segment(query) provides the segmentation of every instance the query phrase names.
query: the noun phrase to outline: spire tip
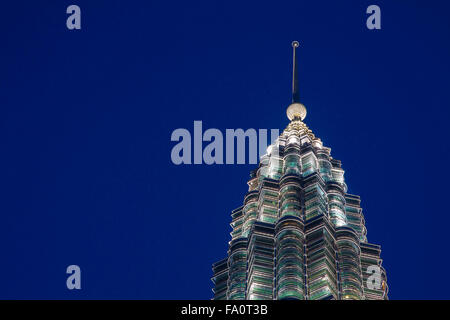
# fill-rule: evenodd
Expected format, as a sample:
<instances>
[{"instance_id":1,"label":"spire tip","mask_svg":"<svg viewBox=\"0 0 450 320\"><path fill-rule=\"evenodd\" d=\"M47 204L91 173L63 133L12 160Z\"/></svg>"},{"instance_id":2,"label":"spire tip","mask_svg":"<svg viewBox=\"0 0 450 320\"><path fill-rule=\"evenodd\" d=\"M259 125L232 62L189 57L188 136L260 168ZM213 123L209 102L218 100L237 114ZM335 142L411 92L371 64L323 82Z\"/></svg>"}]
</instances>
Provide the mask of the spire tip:
<instances>
[{"instance_id":1,"label":"spire tip","mask_svg":"<svg viewBox=\"0 0 450 320\"><path fill-rule=\"evenodd\" d=\"M302 122L306 115L306 109L304 105L300 103L300 99L298 81L298 66L296 54L296 48L300 46L298 41L292 41L293 53L293 63L292 86L292 101L291 105L287 108L287 115L290 120L300 119Z\"/></svg>"}]
</instances>

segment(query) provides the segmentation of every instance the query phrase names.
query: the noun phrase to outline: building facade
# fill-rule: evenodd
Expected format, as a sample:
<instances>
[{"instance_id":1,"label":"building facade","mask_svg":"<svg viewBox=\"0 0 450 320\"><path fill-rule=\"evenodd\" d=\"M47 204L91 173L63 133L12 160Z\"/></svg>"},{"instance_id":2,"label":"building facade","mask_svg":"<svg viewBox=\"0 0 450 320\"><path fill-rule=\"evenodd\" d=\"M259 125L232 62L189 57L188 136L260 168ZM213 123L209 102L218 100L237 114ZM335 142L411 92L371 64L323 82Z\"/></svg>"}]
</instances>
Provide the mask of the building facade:
<instances>
[{"instance_id":1,"label":"building facade","mask_svg":"<svg viewBox=\"0 0 450 320\"><path fill-rule=\"evenodd\" d=\"M297 83L297 65L295 53L298 42L293 42L293 100L287 111L290 123L262 157L258 168L250 173L249 188L242 206L231 212L231 240L226 258L213 264L213 299L242 300L306 299L311 300L324 299L355 300L366 299L387 299L388 288L380 254L380 246L367 242L365 223L359 196L348 194L341 162L331 157L331 149L323 145L322 141L314 135L304 122L307 109L300 102Z\"/></svg>"}]
</instances>

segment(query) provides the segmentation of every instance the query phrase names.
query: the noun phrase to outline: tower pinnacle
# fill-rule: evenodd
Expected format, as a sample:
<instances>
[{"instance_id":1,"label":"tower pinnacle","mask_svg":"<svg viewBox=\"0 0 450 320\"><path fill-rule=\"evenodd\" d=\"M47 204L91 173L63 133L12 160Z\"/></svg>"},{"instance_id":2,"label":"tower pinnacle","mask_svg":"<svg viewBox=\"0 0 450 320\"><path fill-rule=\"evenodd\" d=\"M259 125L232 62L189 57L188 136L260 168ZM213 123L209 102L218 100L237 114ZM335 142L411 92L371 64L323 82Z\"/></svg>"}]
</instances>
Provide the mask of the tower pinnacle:
<instances>
[{"instance_id":1,"label":"tower pinnacle","mask_svg":"<svg viewBox=\"0 0 450 320\"><path fill-rule=\"evenodd\" d=\"M298 69L296 55L296 48L300 46L298 41L294 41L292 42L293 52L293 62L292 83L292 103L298 102L296 103L300 103L300 98L298 84Z\"/></svg>"},{"instance_id":2,"label":"tower pinnacle","mask_svg":"<svg viewBox=\"0 0 450 320\"><path fill-rule=\"evenodd\" d=\"M300 97L298 83L298 64L296 54L296 48L300 46L298 41L292 41L293 53L293 62L292 85L292 104L288 107L287 112L287 117L291 120L303 120L306 116L306 109L304 105L300 103Z\"/></svg>"}]
</instances>

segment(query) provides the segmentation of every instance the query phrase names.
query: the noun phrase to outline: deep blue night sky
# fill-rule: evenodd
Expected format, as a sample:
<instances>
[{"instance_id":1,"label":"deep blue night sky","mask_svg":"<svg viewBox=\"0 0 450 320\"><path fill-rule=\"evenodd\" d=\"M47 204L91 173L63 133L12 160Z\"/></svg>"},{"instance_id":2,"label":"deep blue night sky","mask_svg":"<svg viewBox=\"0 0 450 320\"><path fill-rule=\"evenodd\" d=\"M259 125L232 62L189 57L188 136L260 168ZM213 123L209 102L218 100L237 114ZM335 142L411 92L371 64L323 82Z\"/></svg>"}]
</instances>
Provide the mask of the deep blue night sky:
<instances>
[{"instance_id":1,"label":"deep blue night sky","mask_svg":"<svg viewBox=\"0 0 450 320\"><path fill-rule=\"evenodd\" d=\"M290 102L291 40L299 40L301 99L308 109L307 124L342 163L350 193L361 195L369 242L382 245L382 256L387 273L391 299L449 298L448 256L449 197L448 192L450 149L449 137L450 3L442 1L251 1L105 1L10 1L3 3L0 16L0 251L0 298L24 299L211 299L211 264L226 256L231 211L242 204L251 165L174 165L170 160L172 130L180 127L193 131L193 120L202 120L204 129L284 128L289 123L284 111ZM82 291L66 289L66 266L77 263L82 269ZM381 6L382 30L367 30L365 9L373 3ZM81 6L82 30L66 29L66 7L72 3Z\"/></svg>"}]
</instances>

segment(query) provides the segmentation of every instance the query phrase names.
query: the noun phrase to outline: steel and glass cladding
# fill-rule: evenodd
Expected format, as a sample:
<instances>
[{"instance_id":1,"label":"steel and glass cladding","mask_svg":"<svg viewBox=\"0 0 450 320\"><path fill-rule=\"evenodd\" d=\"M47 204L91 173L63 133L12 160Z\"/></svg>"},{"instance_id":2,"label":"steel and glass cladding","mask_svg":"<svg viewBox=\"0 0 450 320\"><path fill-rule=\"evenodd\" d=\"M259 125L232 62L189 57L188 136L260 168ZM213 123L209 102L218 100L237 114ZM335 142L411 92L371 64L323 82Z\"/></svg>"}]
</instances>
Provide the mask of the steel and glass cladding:
<instances>
[{"instance_id":1,"label":"steel and glass cladding","mask_svg":"<svg viewBox=\"0 0 450 320\"><path fill-rule=\"evenodd\" d=\"M344 172L339 161L330 157L330 148L325 147L299 118L294 118L274 144L268 148L269 152L262 157L258 169L252 172L248 181L249 189L242 206L233 211L231 225L232 229L227 258L213 264L214 299L387 299L386 275L381 265L380 246L367 243L366 230L359 197L348 193L344 178ZM380 287L366 286L372 273L367 273L368 267L376 265L381 269Z\"/></svg>"}]
</instances>

